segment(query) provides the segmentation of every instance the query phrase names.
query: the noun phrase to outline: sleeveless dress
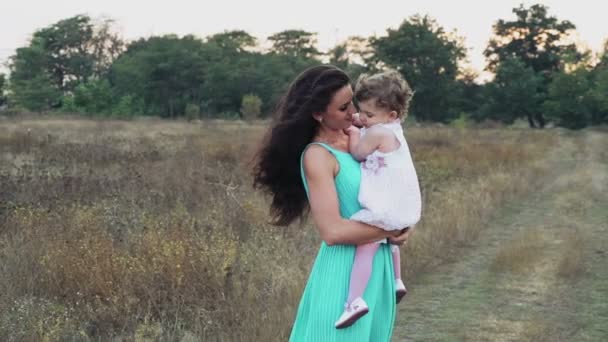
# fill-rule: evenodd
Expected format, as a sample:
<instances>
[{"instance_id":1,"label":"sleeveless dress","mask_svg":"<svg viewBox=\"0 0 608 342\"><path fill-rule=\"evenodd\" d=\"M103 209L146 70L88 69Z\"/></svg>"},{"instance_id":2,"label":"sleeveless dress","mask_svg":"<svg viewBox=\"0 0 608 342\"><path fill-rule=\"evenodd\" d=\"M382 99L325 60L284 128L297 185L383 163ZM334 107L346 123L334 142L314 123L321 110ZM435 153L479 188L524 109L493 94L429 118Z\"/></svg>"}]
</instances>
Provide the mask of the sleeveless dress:
<instances>
[{"instance_id":1,"label":"sleeveless dress","mask_svg":"<svg viewBox=\"0 0 608 342\"><path fill-rule=\"evenodd\" d=\"M363 209L354 214L350 219L376 226L389 231L397 230L414 225L421 219L421 197L418 179L403 131L400 120L395 120L389 123L377 125L391 131L400 143L400 147L393 151L384 153L377 150L368 156L365 161L361 162L361 184L358 199ZM362 138L366 133L367 129L361 129Z\"/></svg>"},{"instance_id":2,"label":"sleeveless dress","mask_svg":"<svg viewBox=\"0 0 608 342\"><path fill-rule=\"evenodd\" d=\"M373 260L372 273L363 297L371 311L350 327L343 329L336 329L334 323L341 315L347 298L351 271L355 252L355 245L327 245L323 240L315 260L301 299L289 341L294 342L365 342L377 342L390 341L396 313L394 274L390 244L381 244ZM344 218L348 218L361 209L358 200L359 185L361 175L359 163L349 154L321 143L312 143L323 146L335 157L339 165L339 171L335 178L335 182L340 208L340 215ZM308 189L301 158L301 173L304 186L308 195Z\"/></svg>"}]
</instances>

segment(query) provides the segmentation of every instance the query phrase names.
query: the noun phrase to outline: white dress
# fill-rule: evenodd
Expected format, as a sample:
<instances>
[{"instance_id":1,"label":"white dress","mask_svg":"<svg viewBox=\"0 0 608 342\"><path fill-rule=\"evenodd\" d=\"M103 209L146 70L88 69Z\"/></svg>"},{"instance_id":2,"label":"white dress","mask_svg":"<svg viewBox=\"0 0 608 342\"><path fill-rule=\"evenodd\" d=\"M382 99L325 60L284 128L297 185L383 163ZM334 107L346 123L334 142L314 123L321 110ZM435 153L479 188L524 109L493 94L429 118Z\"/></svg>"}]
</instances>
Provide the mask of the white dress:
<instances>
[{"instance_id":1,"label":"white dress","mask_svg":"<svg viewBox=\"0 0 608 342\"><path fill-rule=\"evenodd\" d=\"M361 181L358 199L363 209L354 214L351 219L369 224L390 231L402 229L418 222L421 216L421 197L418 179L400 121L396 120L387 124L379 124L393 132L400 143L400 147L392 152L384 153L377 150L368 156L365 161L361 162ZM365 135L367 129L361 128L361 138Z\"/></svg>"}]
</instances>

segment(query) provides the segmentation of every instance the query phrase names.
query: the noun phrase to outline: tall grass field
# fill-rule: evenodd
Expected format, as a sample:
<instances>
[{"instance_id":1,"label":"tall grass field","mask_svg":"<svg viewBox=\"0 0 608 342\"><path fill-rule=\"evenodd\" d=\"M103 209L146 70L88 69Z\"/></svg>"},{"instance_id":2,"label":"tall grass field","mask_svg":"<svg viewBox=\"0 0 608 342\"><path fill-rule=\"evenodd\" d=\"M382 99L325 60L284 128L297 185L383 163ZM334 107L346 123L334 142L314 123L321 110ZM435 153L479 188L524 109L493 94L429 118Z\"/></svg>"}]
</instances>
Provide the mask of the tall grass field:
<instances>
[{"instance_id":1,"label":"tall grass field","mask_svg":"<svg viewBox=\"0 0 608 342\"><path fill-rule=\"evenodd\" d=\"M287 227L269 226L268 196L252 189L251 159L269 123L205 121L190 122L151 120L120 121L55 117L51 118L0 119L0 341L286 341L306 281L321 240L310 220ZM547 155L551 154L558 134L554 131L500 128L457 128L445 126L419 127L406 127L406 133L423 192L423 218L407 246L402 249L402 271L405 279L416 277L458 257L484 230L484 225L504 203L534 191L543 180ZM535 246L533 235L522 235L520 243L509 247L522 257ZM494 268L509 268L510 258L496 260Z\"/></svg>"}]
</instances>

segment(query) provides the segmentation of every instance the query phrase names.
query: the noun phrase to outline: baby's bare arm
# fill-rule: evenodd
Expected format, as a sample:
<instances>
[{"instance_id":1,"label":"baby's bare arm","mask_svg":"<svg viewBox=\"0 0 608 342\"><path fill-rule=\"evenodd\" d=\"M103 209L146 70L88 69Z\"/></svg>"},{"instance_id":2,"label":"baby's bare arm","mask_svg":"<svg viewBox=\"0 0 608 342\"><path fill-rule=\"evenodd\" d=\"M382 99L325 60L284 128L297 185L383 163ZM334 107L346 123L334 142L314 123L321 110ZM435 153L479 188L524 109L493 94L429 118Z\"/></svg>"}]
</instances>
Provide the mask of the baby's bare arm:
<instances>
[{"instance_id":1,"label":"baby's bare arm","mask_svg":"<svg viewBox=\"0 0 608 342\"><path fill-rule=\"evenodd\" d=\"M380 150L382 152L388 152L387 149L389 149L395 139L394 134L388 129L378 126L373 126L367 130L367 132L363 138L360 138L356 145L352 146L350 152L354 158L360 161L365 160L365 158L371 154L376 150Z\"/></svg>"},{"instance_id":2,"label":"baby's bare arm","mask_svg":"<svg viewBox=\"0 0 608 342\"><path fill-rule=\"evenodd\" d=\"M358 144L359 144L361 139L360 134L360 130L356 127L355 126L351 126L345 130L349 137L349 151L352 155L352 151L356 149Z\"/></svg>"}]
</instances>

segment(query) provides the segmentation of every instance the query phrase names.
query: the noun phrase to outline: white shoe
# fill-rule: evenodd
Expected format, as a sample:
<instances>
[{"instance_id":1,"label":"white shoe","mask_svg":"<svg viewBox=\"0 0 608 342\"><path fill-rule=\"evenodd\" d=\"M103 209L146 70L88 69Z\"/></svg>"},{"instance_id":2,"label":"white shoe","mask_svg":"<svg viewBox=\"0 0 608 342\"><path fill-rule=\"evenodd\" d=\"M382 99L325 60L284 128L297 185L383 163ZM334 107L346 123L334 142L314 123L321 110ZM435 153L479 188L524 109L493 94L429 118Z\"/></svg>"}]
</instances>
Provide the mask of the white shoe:
<instances>
[{"instance_id":1,"label":"white shoe","mask_svg":"<svg viewBox=\"0 0 608 342\"><path fill-rule=\"evenodd\" d=\"M396 279L395 281L396 301L397 305L400 302L407 293L407 290L402 280L400 279Z\"/></svg>"},{"instance_id":2,"label":"white shoe","mask_svg":"<svg viewBox=\"0 0 608 342\"><path fill-rule=\"evenodd\" d=\"M348 327L353 324L361 317L368 313L369 309L365 301L360 297L358 297L352 301L352 303L345 305L345 309L341 316L335 324L336 329L340 329Z\"/></svg>"}]
</instances>

